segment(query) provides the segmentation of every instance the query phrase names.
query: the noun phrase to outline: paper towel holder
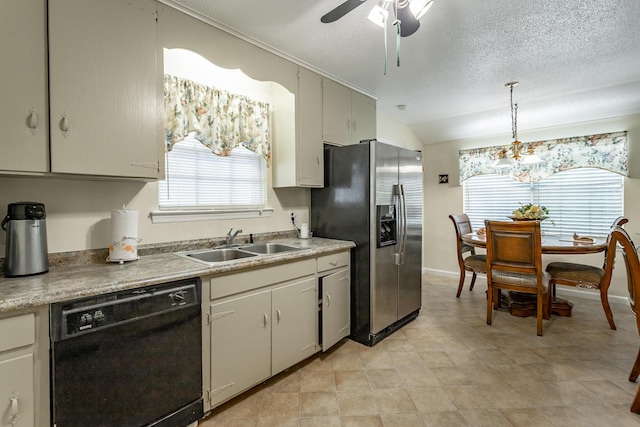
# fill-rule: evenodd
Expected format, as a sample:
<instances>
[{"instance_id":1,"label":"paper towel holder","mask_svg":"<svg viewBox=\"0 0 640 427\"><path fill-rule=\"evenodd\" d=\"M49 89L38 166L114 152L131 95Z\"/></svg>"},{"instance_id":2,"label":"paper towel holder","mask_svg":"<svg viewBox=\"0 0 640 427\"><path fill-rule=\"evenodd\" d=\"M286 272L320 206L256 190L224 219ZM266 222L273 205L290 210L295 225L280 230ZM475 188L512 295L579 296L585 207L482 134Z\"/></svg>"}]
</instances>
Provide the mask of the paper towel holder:
<instances>
[{"instance_id":1,"label":"paper towel holder","mask_svg":"<svg viewBox=\"0 0 640 427\"><path fill-rule=\"evenodd\" d=\"M124 236L118 241L112 242L109 248L109 254L105 261L110 262L116 262L122 265L126 261L132 261L140 259L137 253L137 244L143 239L136 237ZM136 245L131 245L126 242L129 240L135 241Z\"/></svg>"},{"instance_id":2,"label":"paper towel holder","mask_svg":"<svg viewBox=\"0 0 640 427\"><path fill-rule=\"evenodd\" d=\"M137 236L137 214L137 210L127 210L124 203L121 210L115 210L111 212L112 226L112 241L109 247L109 254L105 261L110 262L116 262L123 265L125 261L131 261L138 260L137 249L137 245L142 239Z\"/></svg>"}]
</instances>

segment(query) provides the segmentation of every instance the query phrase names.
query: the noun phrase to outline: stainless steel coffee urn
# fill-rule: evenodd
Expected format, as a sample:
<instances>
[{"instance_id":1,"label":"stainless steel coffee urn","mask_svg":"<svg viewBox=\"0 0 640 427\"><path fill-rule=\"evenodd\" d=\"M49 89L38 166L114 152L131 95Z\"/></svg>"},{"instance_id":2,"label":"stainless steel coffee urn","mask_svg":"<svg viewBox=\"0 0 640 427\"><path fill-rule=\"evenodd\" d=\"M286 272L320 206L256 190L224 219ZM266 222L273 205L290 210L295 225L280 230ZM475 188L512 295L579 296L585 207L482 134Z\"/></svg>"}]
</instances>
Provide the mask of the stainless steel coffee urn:
<instances>
[{"instance_id":1,"label":"stainless steel coffee urn","mask_svg":"<svg viewBox=\"0 0 640 427\"><path fill-rule=\"evenodd\" d=\"M44 204L36 202L18 202L9 204L7 215L2 221L1 226L6 232L6 248L4 264L4 274L8 277L22 276L38 274L47 272L49 268L47 243L46 222L45 223L46 213Z\"/></svg>"}]
</instances>

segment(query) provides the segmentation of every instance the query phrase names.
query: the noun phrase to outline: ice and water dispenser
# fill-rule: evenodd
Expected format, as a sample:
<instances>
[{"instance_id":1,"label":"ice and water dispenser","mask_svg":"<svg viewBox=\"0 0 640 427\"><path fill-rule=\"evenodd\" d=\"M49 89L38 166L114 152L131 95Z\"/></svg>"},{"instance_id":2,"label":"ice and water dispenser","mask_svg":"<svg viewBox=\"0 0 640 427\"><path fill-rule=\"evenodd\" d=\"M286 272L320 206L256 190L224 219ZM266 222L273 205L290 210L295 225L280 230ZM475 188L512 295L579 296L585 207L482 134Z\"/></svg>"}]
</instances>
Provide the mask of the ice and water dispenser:
<instances>
[{"instance_id":1,"label":"ice and water dispenser","mask_svg":"<svg viewBox=\"0 0 640 427\"><path fill-rule=\"evenodd\" d=\"M396 212L395 205L377 205L376 208L377 213L376 217L377 223L377 247L387 246L396 244L397 227L396 222Z\"/></svg>"}]
</instances>

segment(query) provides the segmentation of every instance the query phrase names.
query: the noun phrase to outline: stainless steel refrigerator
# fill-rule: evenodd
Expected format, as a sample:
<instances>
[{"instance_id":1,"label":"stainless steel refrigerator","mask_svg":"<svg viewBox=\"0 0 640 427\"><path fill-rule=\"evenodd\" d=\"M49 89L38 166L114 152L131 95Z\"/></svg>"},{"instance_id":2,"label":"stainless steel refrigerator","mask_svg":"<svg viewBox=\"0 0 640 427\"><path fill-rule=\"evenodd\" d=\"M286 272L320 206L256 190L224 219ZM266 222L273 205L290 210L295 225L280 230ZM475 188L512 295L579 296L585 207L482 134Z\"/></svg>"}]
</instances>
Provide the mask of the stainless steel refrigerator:
<instances>
[{"instance_id":1,"label":"stainless steel refrigerator","mask_svg":"<svg viewBox=\"0 0 640 427\"><path fill-rule=\"evenodd\" d=\"M325 188L311 190L311 225L314 236L351 240L357 244L352 251L351 312L351 339L371 346L417 317L421 306L422 212L422 152L407 150L372 140L342 147L324 145Z\"/></svg>"}]
</instances>

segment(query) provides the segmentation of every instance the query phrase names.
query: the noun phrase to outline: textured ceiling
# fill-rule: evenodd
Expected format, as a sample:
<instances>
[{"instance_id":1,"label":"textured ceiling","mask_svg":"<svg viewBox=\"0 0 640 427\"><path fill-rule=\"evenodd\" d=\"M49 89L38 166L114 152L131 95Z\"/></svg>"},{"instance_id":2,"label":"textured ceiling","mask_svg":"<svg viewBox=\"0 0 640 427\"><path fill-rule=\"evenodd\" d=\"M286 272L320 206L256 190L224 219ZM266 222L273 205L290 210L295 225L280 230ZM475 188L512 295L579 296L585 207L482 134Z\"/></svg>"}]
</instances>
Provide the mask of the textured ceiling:
<instances>
[{"instance_id":1,"label":"textured ceiling","mask_svg":"<svg viewBox=\"0 0 640 427\"><path fill-rule=\"evenodd\" d=\"M376 1L369 0L336 22L328 24L321 23L319 18L344 0L162 0L168 4L179 5L231 30L376 97L379 113L407 124L424 143L511 132L509 90L504 85L511 80L521 82L514 90L514 101L518 103L518 129L523 130L640 113L640 0L435 0L433 7L421 20L421 26L414 35L401 39L400 67L395 67L395 36L388 32L388 73L384 75L384 31L365 19ZM408 106L403 112L395 108L399 103Z\"/></svg>"}]
</instances>

